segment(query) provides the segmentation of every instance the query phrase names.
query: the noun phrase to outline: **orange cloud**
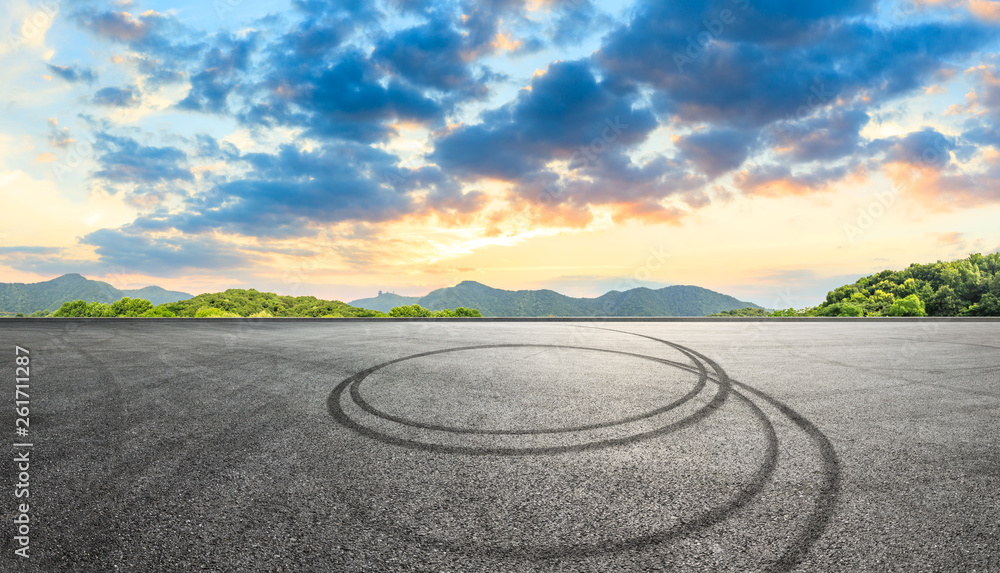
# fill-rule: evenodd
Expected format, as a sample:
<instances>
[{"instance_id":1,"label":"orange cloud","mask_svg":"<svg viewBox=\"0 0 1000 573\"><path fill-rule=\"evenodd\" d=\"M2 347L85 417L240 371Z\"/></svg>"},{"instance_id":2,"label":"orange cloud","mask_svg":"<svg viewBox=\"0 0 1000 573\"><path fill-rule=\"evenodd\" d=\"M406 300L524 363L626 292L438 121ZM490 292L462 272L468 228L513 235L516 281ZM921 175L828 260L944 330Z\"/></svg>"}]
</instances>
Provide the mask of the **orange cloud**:
<instances>
[{"instance_id":1,"label":"orange cloud","mask_svg":"<svg viewBox=\"0 0 1000 573\"><path fill-rule=\"evenodd\" d=\"M983 20L994 22L1000 22L1000 2L991 0L969 0L969 9L974 15Z\"/></svg>"}]
</instances>

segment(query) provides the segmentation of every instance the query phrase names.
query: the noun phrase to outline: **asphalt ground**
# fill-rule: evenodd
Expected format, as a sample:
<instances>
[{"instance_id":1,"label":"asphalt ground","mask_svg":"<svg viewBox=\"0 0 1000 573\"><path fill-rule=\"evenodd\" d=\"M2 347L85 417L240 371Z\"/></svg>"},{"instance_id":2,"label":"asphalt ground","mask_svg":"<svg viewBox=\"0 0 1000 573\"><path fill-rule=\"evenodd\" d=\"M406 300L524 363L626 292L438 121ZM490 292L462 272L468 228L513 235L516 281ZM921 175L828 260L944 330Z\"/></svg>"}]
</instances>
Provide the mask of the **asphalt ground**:
<instances>
[{"instance_id":1,"label":"asphalt ground","mask_svg":"<svg viewBox=\"0 0 1000 573\"><path fill-rule=\"evenodd\" d=\"M122 320L88 321L40 319L0 322L5 385L0 427L8 452L30 451L30 559L14 556L20 472L13 454L0 459L2 513L0 571L64 571L1000 571L1000 322L487 322ZM30 426L26 436L15 436L15 344L30 351Z\"/></svg>"}]
</instances>

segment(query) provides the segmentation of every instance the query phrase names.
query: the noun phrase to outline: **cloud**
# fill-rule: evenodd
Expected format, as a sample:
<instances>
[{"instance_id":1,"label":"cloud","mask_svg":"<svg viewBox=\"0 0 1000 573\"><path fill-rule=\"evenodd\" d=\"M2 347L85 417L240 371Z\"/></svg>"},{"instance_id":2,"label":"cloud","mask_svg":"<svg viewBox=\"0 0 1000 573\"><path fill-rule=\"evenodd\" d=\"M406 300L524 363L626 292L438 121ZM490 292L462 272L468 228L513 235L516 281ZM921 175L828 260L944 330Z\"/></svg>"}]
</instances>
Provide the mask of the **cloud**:
<instances>
[{"instance_id":1,"label":"cloud","mask_svg":"<svg viewBox=\"0 0 1000 573\"><path fill-rule=\"evenodd\" d=\"M851 108L831 108L801 121L781 123L773 131L773 143L779 153L795 162L832 161L853 155L861 150L863 137L859 134L871 117L863 110Z\"/></svg>"},{"instance_id":2,"label":"cloud","mask_svg":"<svg viewBox=\"0 0 1000 573\"><path fill-rule=\"evenodd\" d=\"M757 133L740 131L732 129L717 129L709 131L699 131L679 138L676 143L680 151L679 157L689 161L710 178L714 178L739 167L748 156L757 140Z\"/></svg>"},{"instance_id":3,"label":"cloud","mask_svg":"<svg viewBox=\"0 0 1000 573\"><path fill-rule=\"evenodd\" d=\"M809 171L794 173L786 166L781 164L769 164L750 167L736 174L733 179L734 183L744 194L766 196L772 197L794 195L802 195L825 191L834 183L841 180L850 175L851 171L847 166L829 167L819 167Z\"/></svg>"},{"instance_id":4,"label":"cloud","mask_svg":"<svg viewBox=\"0 0 1000 573\"><path fill-rule=\"evenodd\" d=\"M20 254L27 255L48 255L61 253L64 249L59 247L27 246L0 246L0 255Z\"/></svg>"},{"instance_id":5,"label":"cloud","mask_svg":"<svg viewBox=\"0 0 1000 573\"><path fill-rule=\"evenodd\" d=\"M411 170L400 169L394 156L366 145L350 143L331 143L308 151L286 143L275 153L257 153L245 154L231 160L245 164L249 170L243 177L223 181L206 191L188 199L184 211L173 213L150 213L135 220L132 225L135 231L157 232L174 230L197 234L215 230L251 236L294 237L315 235L324 225L350 221L387 222L411 215L437 213L443 216L474 212L483 204L479 193L465 193L436 168L429 166ZM212 145L214 140L201 139L209 153L229 153ZM162 150L157 150L171 158L180 159Z\"/></svg>"},{"instance_id":6,"label":"cloud","mask_svg":"<svg viewBox=\"0 0 1000 573\"><path fill-rule=\"evenodd\" d=\"M430 124L442 121L444 110L438 102L400 80L384 76L371 60L356 51L350 51L331 64L318 60L304 60L285 61L290 55L270 62L270 71L262 86L266 90L264 98L239 115L243 122L253 126L283 125L304 128L309 136L371 143L384 139L396 131L389 123L399 120Z\"/></svg>"},{"instance_id":7,"label":"cloud","mask_svg":"<svg viewBox=\"0 0 1000 573\"><path fill-rule=\"evenodd\" d=\"M99 90L93 95L92 103L99 105L113 107L134 107L140 104L140 94L135 86L126 86L124 87L107 87Z\"/></svg>"},{"instance_id":8,"label":"cloud","mask_svg":"<svg viewBox=\"0 0 1000 573\"><path fill-rule=\"evenodd\" d=\"M187 96L177 104L178 108L191 111L203 111L217 113L226 111L227 98L239 82L240 73L247 70L251 55L256 46L256 34L239 39L228 39L224 42L226 49L216 46L206 51L200 70L191 75L191 88Z\"/></svg>"},{"instance_id":9,"label":"cloud","mask_svg":"<svg viewBox=\"0 0 1000 573\"><path fill-rule=\"evenodd\" d=\"M154 237L147 234L133 233L133 228L127 226L121 229L101 229L82 237L81 243L95 246L101 263L131 269L140 274L155 276L167 276L188 269L232 270L248 267L257 258L237 251L231 245L208 236Z\"/></svg>"},{"instance_id":10,"label":"cloud","mask_svg":"<svg viewBox=\"0 0 1000 573\"><path fill-rule=\"evenodd\" d=\"M76 83L80 82L91 83L97 79L97 73L90 69L73 65L65 66L60 66L49 64L45 64L52 74L70 83Z\"/></svg>"},{"instance_id":11,"label":"cloud","mask_svg":"<svg viewBox=\"0 0 1000 573\"><path fill-rule=\"evenodd\" d=\"M826 3L821 6L808 3L782 3L736 2L724 7L708 2L667 3L650 0L638 4L630 21L608 34L595 59L610 79L622 83L637 83L653 87L658 110L683 122L750 127L760 127L797 114L801 107L807 116L841 99L849 101L865 95L872 105L917 89L955 59L971 55L997 38L997 29L975 21L934 22L880 29L860 17L872 15L873 2ZM723 17L723 8L732 12Z\"/></svg>"},{"instance_id":12,"label":"cloud","mask_svg":"<svg viewBox=\"0 0 1000 573\"><path fill-rule=\"evenodd\" d=\"M190 170L181 165L186 162L187 156L185 152L175 147L156 147L143 145L129 137L112 135L101 131L96 137L95 148L101 153L97 158L99 168L93 175L113 183L149 184L177 181L192 181L194 177Z\"/></svg>"},{"instance_id":13,"label":"cloud","mask_svg":"<svg viewBox=\"0 0 1000 573\"><path fill-rule=\"evenodd\" d=\"M67 148L76 141L71 138L68 128L60 128L56 118L50 118L47 123L49 127L48 143L51 145L58 148Z\"/></svg>"},{"instance_id":14,"label":"cloud","mask_svg":"<svg viewBox=\"0 0 1000 573\"><path fill-rule=\"evenodd\" d=\"M402 30L376 44L374 59L387 68L415 85L446 92L458 91L473 94L486 90L485 86L473 77L473 71L466 54L474 49L466 38L454 28L446 18L431 18L427 23Z\"/></svg>"},{"instance_id":15,"label":"cloud","mask_svg":"<svg viewBox=\"0 0 1000 573\"><path fill-rule=\"evenodd\" d=\"M198 35L181 24L174 16L149 10L137 16L125 11L99 10L92 7L86 7L75 13L74 18L78 25L100 37L126 44L132 51L160 56L174 61L191 59L199 53L203 47ZM192 42L185 42L191 39L197 39Z\"/></svg>"},{"instance_id":16,"label":"cloud","mask_svg":"<svg viewBox=\"0 0 1000 573\"><path fill-rule=\"evenodd\" d=\"M622 91L597 80L586 61L551 63L546 73L532 79L531 90L522 90L514 101L498 109L484 112L481 123L459 127L437 140L432 159L448 171L467 178L494 177L510 180L528 180L553 159L566 159L577 167L590 156L599 155L612 144L627 146L642 142L657 123L651 111L637 105L637 93L629 90Z\"/></svg>"}]
</instances>

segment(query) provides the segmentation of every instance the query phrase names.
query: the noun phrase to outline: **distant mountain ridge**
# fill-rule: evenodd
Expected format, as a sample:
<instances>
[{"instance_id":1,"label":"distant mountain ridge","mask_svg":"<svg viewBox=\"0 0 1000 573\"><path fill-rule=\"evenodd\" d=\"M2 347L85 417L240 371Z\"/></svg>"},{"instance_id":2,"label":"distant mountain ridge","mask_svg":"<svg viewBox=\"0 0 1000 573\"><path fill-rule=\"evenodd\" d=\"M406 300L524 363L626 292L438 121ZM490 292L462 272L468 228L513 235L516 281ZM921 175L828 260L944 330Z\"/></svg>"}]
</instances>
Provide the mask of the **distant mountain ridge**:
<instances>
[{"instance_id":1,"label":"distant mountain ridge","mask_svg":"<svg viewBox=\"0 0 1000 573\"><path fill-rule=\"evenodd\" d=\"M611 291L597 298L573 298L548 289L511 291L493 288L474 281L464 281L455 286L438 289L422 297L406 297L385 292L377 297L352 301L350 305L386 312L394 306L416 304L431 310L462 307L478 309L485 316L502 317L591 316L699 316L747 307L762 308L758 305L697 286L680 285L656 289L642 287L623 291Z\"/></svg>"},{"instance_id":2,"label":"distant mountain ridge","mask_svg":"<svg viewBox=\"0 0 1000 573\"><path fill-rule=\"evenodd\" d=\"M0 311L30 314L37 311L55 311L65 302L80 300L91 302L112 303L124 297L145 299L156 305L193 298L191 294L175 291L169 291L157 286L149 286L139 289L120 290L107 283L88 279L76 273L70 273L48 281L36 283L0 283Z\"/></svg>"},{"instance_id":3,"label":"distant mountain ridge","mask_svg":"<svg viewBox=\"0 0 1000 573\"><path fill-rule=\"evenodd\" d=\"M422 297L416 296L405 296L386 292L380 293L375 297L359 299L348 303L351 306L376 310L387 313L390 309L399 306L417 304Z\"/></svg>"}]
</instances>

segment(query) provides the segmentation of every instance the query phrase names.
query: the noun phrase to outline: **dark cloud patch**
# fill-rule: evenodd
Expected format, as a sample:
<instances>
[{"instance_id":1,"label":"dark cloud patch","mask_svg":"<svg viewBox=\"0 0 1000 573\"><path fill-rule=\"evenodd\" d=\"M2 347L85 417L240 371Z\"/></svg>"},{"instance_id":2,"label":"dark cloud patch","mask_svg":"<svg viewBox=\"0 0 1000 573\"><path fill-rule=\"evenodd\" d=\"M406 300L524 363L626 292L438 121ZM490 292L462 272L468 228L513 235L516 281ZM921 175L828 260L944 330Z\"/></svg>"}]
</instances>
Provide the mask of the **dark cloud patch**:
<instances>
[{"instance_id":1,"label":"dark cloud patch","mask_svg":"<svg viewBox=\"0 0 1000 573\"><path fill-rule=\"evenodd\" d=\"M781 154L797 162L822 161L836 160L855 153L861 149L862 141L860 131L868 122L870 118L868 114L860 109L831 109L799 122L791 121L779 124L772 130L773 142Z\"/></svg>"},{"instance_id":2,"label":"dark cloud patch","mask_svg":"<svg viewBox=\"0 0 1000 573\"><path fill-rule=\"evenodd\" d=\"M134 107L140 104L140 94L138 90L135 86L125 86L123 87L108 87L98 90L94 95L92 99L93 104L111 107Z\"/></svg>"},{"instance_id":3,"label":"dark cloud patch","mask_svg":"<svg viewBox=\"0 0 1000 573\"><path fill-rule=\"evenodd\" d=\"M438 140L432 157L443 168L464 177L491 176L514 180L532 176L551 160L561 158L578 163L591 155L600 154L611 145L626 146L642 142L657 124L652 112L636 105L637 92L618 93L605 83L598 81L585 61L553 63L544 75L534 78L530 90L522 90L515 101L483 115L483 123L461 127Z\"/></svg>"},{"instance_id":4,"label":"dark cloud patch","mask_svg":"<svg viewBox=\"0 0 1000 573\"><path fill-rule=\"evenodd\" d=\"M456 91L475 93L483 88L474 78L466 53L475 48L468 45L464 36L459 33L445 17L434 17L427 23L402 30L380 42L375 48L374 59L415 85L447 92Z\"/></svg>"},{"instance_id":5,"label":"dark cloud patch","mask_svg":"<svg viewBox=\"0 0 1000 573\"><path fill-rule=\"evenodd\" d=\"M195 137L198 156L229 161L237 161L241 158L241 153L237 147L231 143L224 141L221 142L210 135L204 134L197 134Z\"/></svg>"},{"instance_id":6,"label":"dark cloud patch","mask_svg":"<svg viewBox=\"0 0 1000 573\"><path fill-rule=\"evenodd\" d=\"M98 36L125 44L135 51L167 58L172 61L189 60L197 56L204 46L197 33L188 29L171 15L159 13L150 10L135 17L126 11L99 10L89 6L76 12L74 16L78 25Z\"/></svg>"},{"instance_id":7,"label":"dark cloud patch","mask_svg":"<svg viewBox=\"0 0 1000 573\"><path fill-rule=\"evenodd\" d=\"M740 1L724 8L732 11L730 24L721 23L722 6L710 3L669 3L648 1L639 4L631 21L609 34L595 59L609 77L620 83L637 83L654 87L657 109L684 122L726 124L744 128L761 127L781 119L807 116L829 106L838 97L851 100L863 93L871 97L870 106L919 88L953 60L976 52L998 37L998 29L975 22L924 23L912 26L883 29L854 17L870 13L871 3L754 3L744 11L739 9Z\"/></svg>"},{"instance_id":8,"label":"dark cloud patch","mask_svg":"<svg viewBox=\"0 0 1000 573\"><path fill-rule=\"evenodd\" d=\"M135 64L139 74L143 76L144 83L153 89L164 85L176 83L183 81L186 76L185 72L173 66L173 64L157 58L139 55L130 57L130 61Z\"/></svg>"},{"instance_id":9,"label":"dark cloud patch","mask_svg":"<svg viewBox=\"0 0 1000 573\"><path fill-rule=\"evenodd\" d=\"M251 55L256 45L256 34L244 38L236 39L229 38L221 42L225 45L211 48L205 54L200 70L191 76L191 88L187 96L176 105L181 109L217 113L226 112L227 98L239 82L241 74L247 70Z\"/></svg>"},{"instance_id":10,"label":"dark cloud patch","mask_svg":"<svg viewBox=\"0 0 1000 573\"><path fill-rule=\"evenodd\" d=\"M89 68L82 67L74 65L61 66L49 64L45 64L52 74L70 83L76 83L81 82L88 83L93 83L97 78L97 73Z\"/></svg>"},{"instance_id":11,"label":"dark cloud patch","mask_svg":"<svg viewBox=\"0 0 1000 573\"><path fill-rule=\"evenodd\" d=\"M155 147L143 145L129 137L112 135L104 132L99 132L94 146L100 153L98 160L100 167L93 176L115 183L151 184L175 181L192 181L194 178L190 170L182 166L188 157L185 152L174 147Z\"/></svg>"},{"instance_id":12,"label":"dark cloud patch","mask_svg":"<svg viewBox=\"0 0 1000 573\"><path fill-rule=\"evenodd\" d=\"M555 11L555 21L546 32L554 45L561 46L567 46L576 45L601 30L606 28L612 23L612 19L597 8L591 0L578 0L561 3Z\"/></svg>"},{"instance_id":13,"label":"dark cloud patch","mask_svg":"<svg viewBox=\"0 0 1000 573\"><path fill-rule=\"evenodd\" d=\"M707 131L699 131L679 138L677 145L680 150L679 157L693 163L698 170L711 178L715 177L739 167L749 155L757 140L756 132L748 132L731 129L718 129Z\"/></svg>"},{"instance_id":14,"label":"dark cloud patch","mask_svg":"<svg viewBox=\"0 0 1000 573\"><path fill-rule=\"evenodd\" d=\"M372 62L358 52L350 51L329 65L322 61L299 62L286 65L271 61L272 71L265 82L268 95L241 115L241 119L248 124L285 125L305 128L309 135L326 138L371 142L383 139L394 131L390 124L394 119L432 124L443 120L444 111L440 104L420 91L395 78L386 78Z\"/></svg>"},{"instance_id":15,"label":"dark cloud patch","mask_svg":"<svg viewBox=\"0 0 1000 573\"><path fill-rule=\"evenodd\" d=\"M474 193L463 194L460 187L433 166L401 171L394 156L366 145L350 143L333 143L308 151L286 144L275 153L244 154L237 159L250 169L244 178L220 182L206 193L189 199L185 210L180 213L151 213L132 222L135 229L145 231L165 231L173 229L196 234L216 230L254 236L291 237L316 234L318 225L351 220L373 222L389 221L408 215L434 210L461 213L471 212L482 204L482 196ZM231 154L209 137L199 139L206 154ZM424 198L420 201L413 197L417 190Z\"/></svg>"},{"instance_id":16,"label":"dark cloud patch","mask_svg":"<svg viewBox=\"0 0 1000 573\"><path fill-rule=\"evenodd\" d=\"M922 165L940 168L951 162L951 153L959 148L954 138L945 136L932 128L927 127L919 131L912 132L904 136L880 139L872 141L868 147L870 151L884 154L884 160L888 162L901 162L916 165Z\"/></svg>"},{"instance_id":17,"label":"dark cloud patch","mask_svg":"<svg viewBox=\"0 0 1000 573\"><path fill-rule=\"evenodd\" d=\"M777 164L754 166L739 173L734 176L734 184L746 195L778 196L789 195L801 195L824 191L832 184L845 178L851 171L851 166L845 165L830 167L817 167L810 171L802 171L794 173L785 165Z\"/></svg>"},{"instance_id":18,"label":"dark cloud patch","mask_svg":"<svg viewBox=\"0 0 1000 573\"><path fill-rule=\"evenodd\" d=\"M976 145L985 145L1000 148L1000 126L992 123L984 122L982 123L975 123L967 127L966 131L962 134L962 139Z\"/></svg>"},{"instance_id":19,"label":"dark cloud patch","mask_svg":"<svg viewBox=\"0 0 1000 573\"><path fill-rule=\"evenodd\" d=\"M192 237L152 237L128 226L118 229L101 229L82 237L81 243L95 246L101 263L131 269L139 273L162 276L187 269L205 269L228 270L243 268L251 264L251 257L234 249L231 245L206 236Z\"/></svg>"}]
</instances>

